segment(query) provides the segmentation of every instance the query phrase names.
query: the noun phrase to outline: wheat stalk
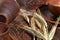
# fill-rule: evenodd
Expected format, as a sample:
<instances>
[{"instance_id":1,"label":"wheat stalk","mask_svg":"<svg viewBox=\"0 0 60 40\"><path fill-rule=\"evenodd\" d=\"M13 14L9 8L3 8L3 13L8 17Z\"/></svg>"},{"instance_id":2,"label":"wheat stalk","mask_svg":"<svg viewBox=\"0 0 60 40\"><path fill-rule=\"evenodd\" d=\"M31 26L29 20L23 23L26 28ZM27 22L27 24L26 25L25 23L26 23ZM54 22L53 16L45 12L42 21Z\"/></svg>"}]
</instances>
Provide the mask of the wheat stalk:
<instances>
[{"instance_id":1,"label":"wheat stalk","mask_svg":"<svg viewBox=\"0 0 60 40\"><path fill-rule=\"evenodd\" d=\"M33 17L31 18L31 21L28 21L28 23L31 22L30 24L31 27L28 26L23 27L24 30L28 31L30 33L33 35L33 40L35 40L35 35L37 37L37 40L40 40L43 39L43 40L52 40L54 36L56 29L57 29L58 22L60 21L60 16L57 18L57 21L56 21L57 23L54 26L52 26L52 29L50 30L50 32L48 31L48 26L47 23L45 20L42 16L35 12L33 13L34 14ZM40 28L36 29L36 25ZM26 16L27 20L29 20L29 18ZM37 24L35 25L35 24ZM41 12L40 12L41 13Z\"/></svg>"}]
</instances>

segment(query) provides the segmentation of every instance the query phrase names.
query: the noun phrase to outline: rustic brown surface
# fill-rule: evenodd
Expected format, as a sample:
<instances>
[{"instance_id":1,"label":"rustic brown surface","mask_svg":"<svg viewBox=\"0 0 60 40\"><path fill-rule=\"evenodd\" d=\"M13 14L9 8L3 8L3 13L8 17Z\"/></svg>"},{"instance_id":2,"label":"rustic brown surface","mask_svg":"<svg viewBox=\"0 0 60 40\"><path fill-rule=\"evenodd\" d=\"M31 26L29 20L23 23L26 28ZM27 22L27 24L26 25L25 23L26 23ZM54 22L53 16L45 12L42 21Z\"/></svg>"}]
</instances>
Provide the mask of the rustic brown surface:
<instances>
[{"instance_id":1,"label":"rustic brown surface","mask_svg":"<svg viewBox=\"0 0 60 40\"><path fill-rule=\"evenodd\" d=\"M11 26L10 32L10 36L11 36L13 40L32 40L32 37L29 33L22 29L22 28L24 25L28 25L21 15L18 15L14 21L9 25L11 25L10 28ZM21 27L21 28L20 29L20 27Z\"/></svg>"},{"instance_id":2,"label":"rustic brown surface","mask_svg":"<svg viewBox=\"0 0 60 40\"><path fill-rule=\"evenodd\" d=\"M0 40L10 40L9 32L9 28L7 24L3 23L0 22Z\"/></svg>"},{"instance_id":3,"label":"rustic brown surface","mask_svg":"<svg viewBox=\"0 0 60 40\"><path fill-rule=\"evenodd\" d=\"M44 4L45 0L17 0L17 2L21 5L19 6L26 8L24 9L32 10L36 9L40 6Z\"/></svg>"}]
</instances>

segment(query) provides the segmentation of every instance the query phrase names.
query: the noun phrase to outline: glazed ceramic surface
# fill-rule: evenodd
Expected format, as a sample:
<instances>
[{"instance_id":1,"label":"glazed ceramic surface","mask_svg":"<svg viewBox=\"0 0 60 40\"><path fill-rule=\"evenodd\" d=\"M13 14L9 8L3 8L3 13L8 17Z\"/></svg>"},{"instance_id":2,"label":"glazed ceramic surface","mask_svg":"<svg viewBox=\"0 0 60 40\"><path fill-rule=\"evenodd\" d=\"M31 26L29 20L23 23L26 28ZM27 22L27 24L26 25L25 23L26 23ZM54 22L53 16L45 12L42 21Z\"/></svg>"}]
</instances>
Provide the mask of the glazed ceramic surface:
<instances>
[{"instance_id":1,"label":"glazed ceramic surface","mask_svg":"<svg viewBox=\"0 0 60 40\"><path fill-rule=\"evenodd\" d=\"M60 15L60 0L48 0L47 2L49 9L51 12L52 13L56 16Z\"/></svg>"}]
</instances>

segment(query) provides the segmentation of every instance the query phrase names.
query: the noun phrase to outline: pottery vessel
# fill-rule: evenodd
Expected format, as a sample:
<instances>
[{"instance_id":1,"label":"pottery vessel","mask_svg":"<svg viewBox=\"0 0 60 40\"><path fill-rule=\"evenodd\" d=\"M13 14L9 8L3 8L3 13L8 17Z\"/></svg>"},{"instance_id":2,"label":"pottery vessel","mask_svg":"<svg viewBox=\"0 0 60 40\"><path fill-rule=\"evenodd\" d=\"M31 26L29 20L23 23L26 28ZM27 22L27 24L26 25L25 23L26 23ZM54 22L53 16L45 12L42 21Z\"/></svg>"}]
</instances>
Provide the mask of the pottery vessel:
<instances>
[{"instance_id":1,"label":"pottery vessel","mask_svg":"<svg viewBox=\"0 0 60 40\"><path fill-rule=\"evenodd\" d=\"M49 0L45 3L47 3L48 7L52 14L56 16L56 18L59 14L60 16L60 0Z\"/></svg>"},{"instance_id":2,"label":"pottery vessel","mask_svg":"<svg viewBox=\"0 0 60 40\"><path fill-rule=\"evenodd\" d=\"M16 15L17 16L19 11L19 7L18 3L14 0L0 0L0 22L7 23L9 23L14 20L15 17L16 19Z\"/></svg>"}]
</instances>

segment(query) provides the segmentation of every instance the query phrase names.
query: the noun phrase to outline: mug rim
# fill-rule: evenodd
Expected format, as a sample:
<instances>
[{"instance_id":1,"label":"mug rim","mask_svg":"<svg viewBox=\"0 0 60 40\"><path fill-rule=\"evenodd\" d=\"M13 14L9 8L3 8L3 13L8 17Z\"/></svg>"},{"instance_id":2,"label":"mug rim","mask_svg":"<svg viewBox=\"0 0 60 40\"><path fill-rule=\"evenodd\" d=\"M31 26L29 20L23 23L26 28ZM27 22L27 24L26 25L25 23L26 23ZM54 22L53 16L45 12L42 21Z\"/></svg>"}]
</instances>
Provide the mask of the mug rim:
<instances>
[{"instance_id":1,"label":"mug rim","mask_svg":"<svg viewBox=\"0 0 60 40\"><path fill-rule=\"evenodd\" d=\"M0 13L0 16L4 16L6 19L6 23L5 21L6 24L10 22L7 20L9 20L7 16L3 13L4 14Z\"/></svg>"},{"instance_id":2,"label":"mug rim","mask_svg":"<svg viewBox=\"0 0 60 40\"><path fill-rule=\"evenodd\" d=\"M49 4L48 5L59 7L60 7L60 4L56 3L58 4L52 3L57 1L53 0L53 1L50 0L46 2Z\"/></svg>"}]
</instances>

